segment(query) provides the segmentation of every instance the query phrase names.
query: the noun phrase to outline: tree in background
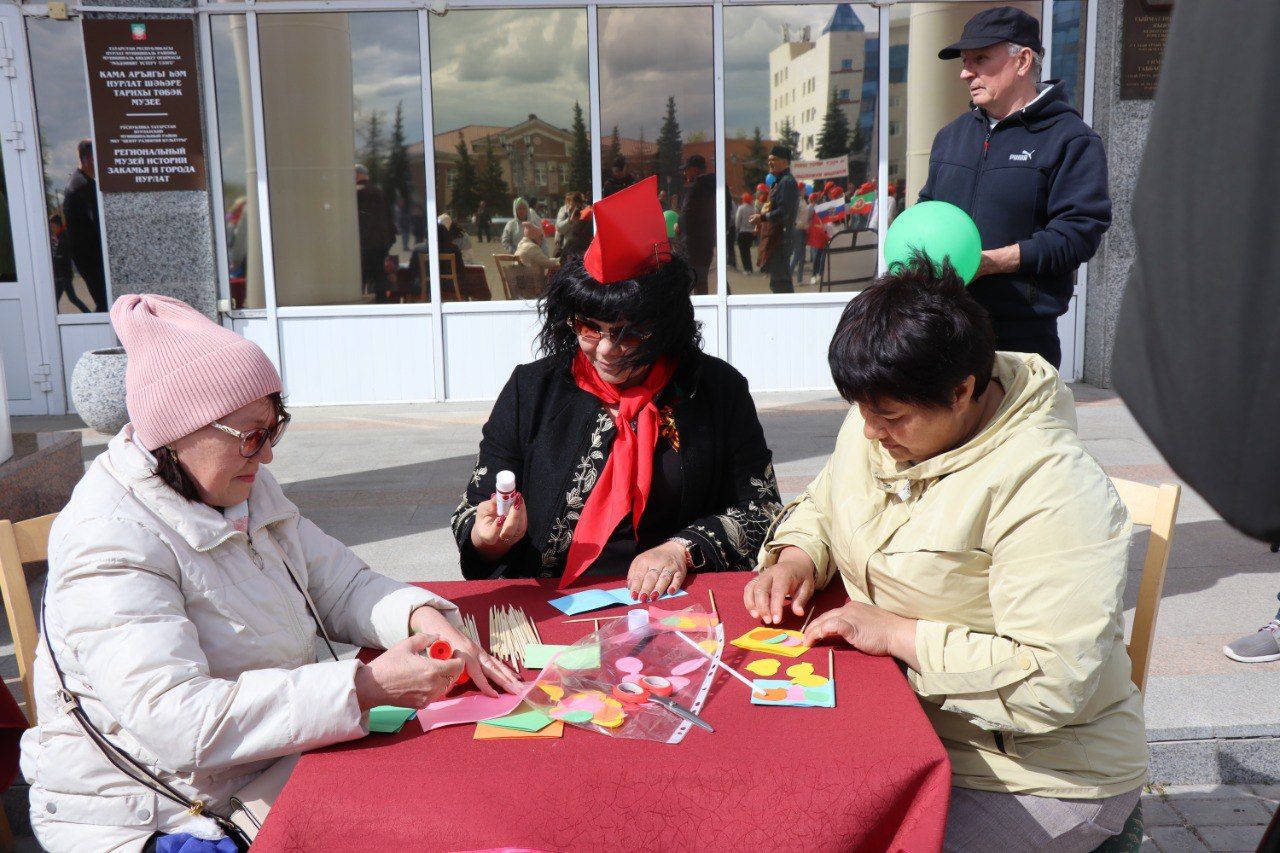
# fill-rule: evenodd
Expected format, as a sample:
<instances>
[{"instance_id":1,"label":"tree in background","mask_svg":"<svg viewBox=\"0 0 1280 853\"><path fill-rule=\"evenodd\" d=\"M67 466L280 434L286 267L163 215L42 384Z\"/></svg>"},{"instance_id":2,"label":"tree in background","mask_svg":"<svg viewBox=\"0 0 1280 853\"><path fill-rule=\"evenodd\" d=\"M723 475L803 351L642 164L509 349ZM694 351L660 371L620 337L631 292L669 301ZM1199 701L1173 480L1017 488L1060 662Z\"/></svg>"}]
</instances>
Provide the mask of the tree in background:
<instances>
[{"instance_id":1,"label":"tree in background","mask_svg":"<svg viewBox=\"0 0 1280 853\"><path fill-rule=\"evenodd\" d=\"M487 137L485 141L484 157L480 164L477 179L477 196L487 202L491 212L496 212L499 216L509 206L509 191L503 175L501 160L495 155L492 137Z\"/></svg>"},{"instance_id":2,"label":"tree in background","mask_svg":"<svg viewBox=\"0 0 1280 853\"><path fill-rule=\"evenodd\" d=\"M629 165L631 173L638 179L642 179L655 172L653 161L653 154L646 140L645 131L642 125L639 131L635 152Z\"/></svg>"},{"instance_id":3,"label":"tree in background","mask_svg":"<svg viewBox=\"0 0 1280 853\"><path fill-rule=\"evenodd\" d=\"M780 143L791 150L793 157L799 156L799 145L800 137L798 131L794 130L789 118L784 119L780 132Z\"/></svg>"},{"instance_id":4,"label":"tree in background","mask_svg":"<svg viewBox=\"0 0 1280 853\"><path fill-rule=\"evenodd\" d=\"M360 153L361 162L369 172L370 182L378 186L382 185L382 181L386 144L383 137L383 126L380 112L375 110L369 113L362 133L364 145Z\"/></svg>"},{"instance_id":5,"label":"tree in background","mask_svg":"<svg viewBox=\"0 0 1280 853\"><path fill-rule=\"evenodd\" d=\"M397 104L383 178L382 187L389 202L393 203L398 200L403 200L407 205L411 200L411 179L410 160L404 133L403 102Z\"/></svg>"},{"instance_id":6,"label":"tree in background","mask_svg":"<svg viewBox=\"0 0 1280 853\"><path fill-rule=\"evenodd\" d=\"M582 192L589 200L591 196L592 182L590 155L590 147L583 112L578 102L575 101L573 113L570 165L567 190Z\"/></svg>"},{"instance_id":7,"label":"tree in background","mask_svg":"<svg viewBox=\"0 0 1280 853\"><path fill-rule=\"evenodd\" d=\"M817 143L816 157L820 159L835 158L849 153L849 123L844 111L838 103L834 88L830 97Z\"/></svg>"},{"instance_id":8,"label":"tree in background","mask_svg":"<svg viewBox=\"0 0 1280 853\"><path fill-rule=\"evenodd\" d=\"M764 181L764 177L767 172L767 151L760 127L756 126L753 131L752 137L743 162L743 172L747 190L754 192L754 188Z\"/></svg>"},{"instance_id":9,"label":"tree in background","mask_svg":"<svg viewBox=\"0 0 1280 853\"><path fill-rule=\"evenodd\" d=\"M613 127L608 147L605 151L603 159L603 166L602 173L607 174L618 157L622 155L622 148L619 127L616 123Z\"/></svg>"},{"instance_id":10,"label":"tree in background","mask_svg":"<svg viewBox=\"0 0 1280 853\"><path fill-rule=\"evenodd\" d=\"M660 190L666 190L670 204L674 204L676 199L682 192L684 183L680 168L683 157L683 144L680 126L677 117L676 104L674 96L668 96L666 111L657 140L657 170Z\"/></svg>"},{"instance_id":11,"label":"tree in background","mask_svg":"<svg viewBox=\"0 0 1280 853\"><path fill-rule=\"evenodd\" d=\"M449 203L456 220L464 221L475 211L480 197L478 191L478 176L463 136L460 131L456 149L459 159L456 169L452 195Z\"/></svg>"}]
</instances>

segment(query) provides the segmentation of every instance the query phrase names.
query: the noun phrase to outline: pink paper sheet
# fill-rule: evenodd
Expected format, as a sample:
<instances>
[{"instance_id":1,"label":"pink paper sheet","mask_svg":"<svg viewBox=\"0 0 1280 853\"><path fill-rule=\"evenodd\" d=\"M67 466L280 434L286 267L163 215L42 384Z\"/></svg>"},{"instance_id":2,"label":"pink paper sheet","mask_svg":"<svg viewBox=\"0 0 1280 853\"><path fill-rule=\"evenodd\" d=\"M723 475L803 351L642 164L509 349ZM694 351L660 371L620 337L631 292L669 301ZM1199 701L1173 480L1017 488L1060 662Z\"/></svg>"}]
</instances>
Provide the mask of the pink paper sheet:
<instances>
[{"instance_id":1,"label":"pink paper sheet","mask_svg":"<svg viewBox=\"0 0 1280 853\"><path fill-rule=\"evenodd\" d=\"M437 701L418 711L417 716L424 732L450 725L473 723L507 715L513 711L535 686L538 680L527 684L526 688L518 694L501 694L496 697L489 697L477 692Z\"/></svg>"}]
</instances>

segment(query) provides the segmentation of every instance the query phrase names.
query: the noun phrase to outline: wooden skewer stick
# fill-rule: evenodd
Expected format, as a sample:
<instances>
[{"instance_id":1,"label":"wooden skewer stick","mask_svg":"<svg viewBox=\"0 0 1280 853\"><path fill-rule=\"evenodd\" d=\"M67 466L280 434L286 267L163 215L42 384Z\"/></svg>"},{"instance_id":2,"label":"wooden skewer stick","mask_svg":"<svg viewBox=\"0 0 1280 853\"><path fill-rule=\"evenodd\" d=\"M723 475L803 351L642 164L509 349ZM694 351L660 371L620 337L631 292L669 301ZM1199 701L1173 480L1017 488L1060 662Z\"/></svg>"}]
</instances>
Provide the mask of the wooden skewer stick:
<instances>
[{"instance_id":1,"label":"wooden skewer stick","mask_svg":"<svg viewBox=\"0 0 1280 853\"><path fill-rule=\"evenodd\" d=\"M709 589L708 593L710 601L711 611L717 622L719 622L719 617L714 595L714 591Z\"/></svg>"},{"instance_id":2,"label":"wooden skewer stick","mask_svg":"<svg viewBox=\"0 0 1280 853\"><path fill-rule=\"evenodd\" d=\"M803 624L799 630L803 633L816 611L816 607L812 602Z\"/></svg>"},{"instance_id":3,"label":"wooden skewer stick","mask_svg":"<svg viewBox=\"0 0 1280 853\"><path fill-rule=\"evenodd\" d=\"M833 649L829 648L828 651L828 679L834 681Z\"/></svg>"},{"instance_id":4,"label":"wooden skewer stick","mask_svg":"<svg viewBox=\"0 0 1280 853\"><path fill-rule=\"evenodd\" d=\"M691 646L715 665L719 667L749 687L754 693L756 686L748 679L722 661L718 660L681 631L676 630L672 632L680 637Z\"/></svg>"}]
</instances>

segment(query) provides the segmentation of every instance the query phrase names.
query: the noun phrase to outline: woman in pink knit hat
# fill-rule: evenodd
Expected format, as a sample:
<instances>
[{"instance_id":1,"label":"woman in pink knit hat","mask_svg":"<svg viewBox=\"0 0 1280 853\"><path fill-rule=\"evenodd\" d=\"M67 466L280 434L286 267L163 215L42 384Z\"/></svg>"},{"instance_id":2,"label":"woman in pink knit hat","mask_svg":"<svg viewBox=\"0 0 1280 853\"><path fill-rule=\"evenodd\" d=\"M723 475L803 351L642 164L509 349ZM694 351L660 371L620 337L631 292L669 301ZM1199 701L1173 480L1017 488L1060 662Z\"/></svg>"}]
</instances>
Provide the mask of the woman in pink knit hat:
<instances>
[{"instance_id":1,"label":"woman in pink knit hat","mask_svg":"<svg viewBox=\"0 0 1280 853\"><path fill-rule=\"evenodd\" d=\"M131 421L92 464L51 531L49 569L35 670L37 723L23 738L23 771L31 786L31 821L46 850L146 850L159 835L187 833L213 842L226 830L234 795L284 756L366 735L369 709L382 704L419 708L443 695L466 672L486 694L519 691L519 678L465 637L455 605L431 593L381 576L299 514L266 468L288 423L278 373L260 348L172 298L130 295L117 299L110 317L128 355L125 397ZM367 665L334 655L331 640L388 650ZM455 649L453 660L432 660L421 653L438 637ZM190 814L194 802L204 804L203 814Z\"/></svg>"}]
</instances>

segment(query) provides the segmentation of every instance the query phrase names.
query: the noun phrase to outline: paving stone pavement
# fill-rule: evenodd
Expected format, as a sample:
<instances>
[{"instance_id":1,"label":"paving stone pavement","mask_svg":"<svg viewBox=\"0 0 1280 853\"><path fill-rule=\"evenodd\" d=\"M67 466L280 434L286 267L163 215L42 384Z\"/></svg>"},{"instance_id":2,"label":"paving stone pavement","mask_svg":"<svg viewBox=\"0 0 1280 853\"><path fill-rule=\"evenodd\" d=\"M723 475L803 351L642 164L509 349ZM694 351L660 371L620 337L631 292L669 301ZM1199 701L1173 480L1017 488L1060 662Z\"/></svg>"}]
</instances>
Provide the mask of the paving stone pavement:
<instances>
[{"instance_id":1,"label":"paving stone pavement","mask_svg":"<svg viewBox=\"0 0 1280 853\"><path fill-rule=\"evenodd\" d=\"M1195 492L1184 490L1160 612L1145 702L1154 783L1165 783L1144 798L1150 832L1144 850L1253 850L1280 789L1280 663L1241 665L1222 656L1220 647L1272 619L1280 586L1280 557L1230 529ZM306 516L350 546L377 570L408 581L459 578L449 519L470 472L489 403L297 408L288 436L277 449L271 469ZM755 395L784 499L799 493L825 462L848 407L837 397L813 393ZM1080 437L1110 475L1148 483L1179 482L1113 392L1075 385ZM1137 534L1130 556L1126 619L1131 621L1146 541L1145 532ZM13 418L15 431L80 428L76 418ZM102 450L107 438L83 431L86 462ZM14 675L10 647L0 644L0 675ZM8 643L7 630L0 625L0 642Z\"/></svg>"}]
</instances>

